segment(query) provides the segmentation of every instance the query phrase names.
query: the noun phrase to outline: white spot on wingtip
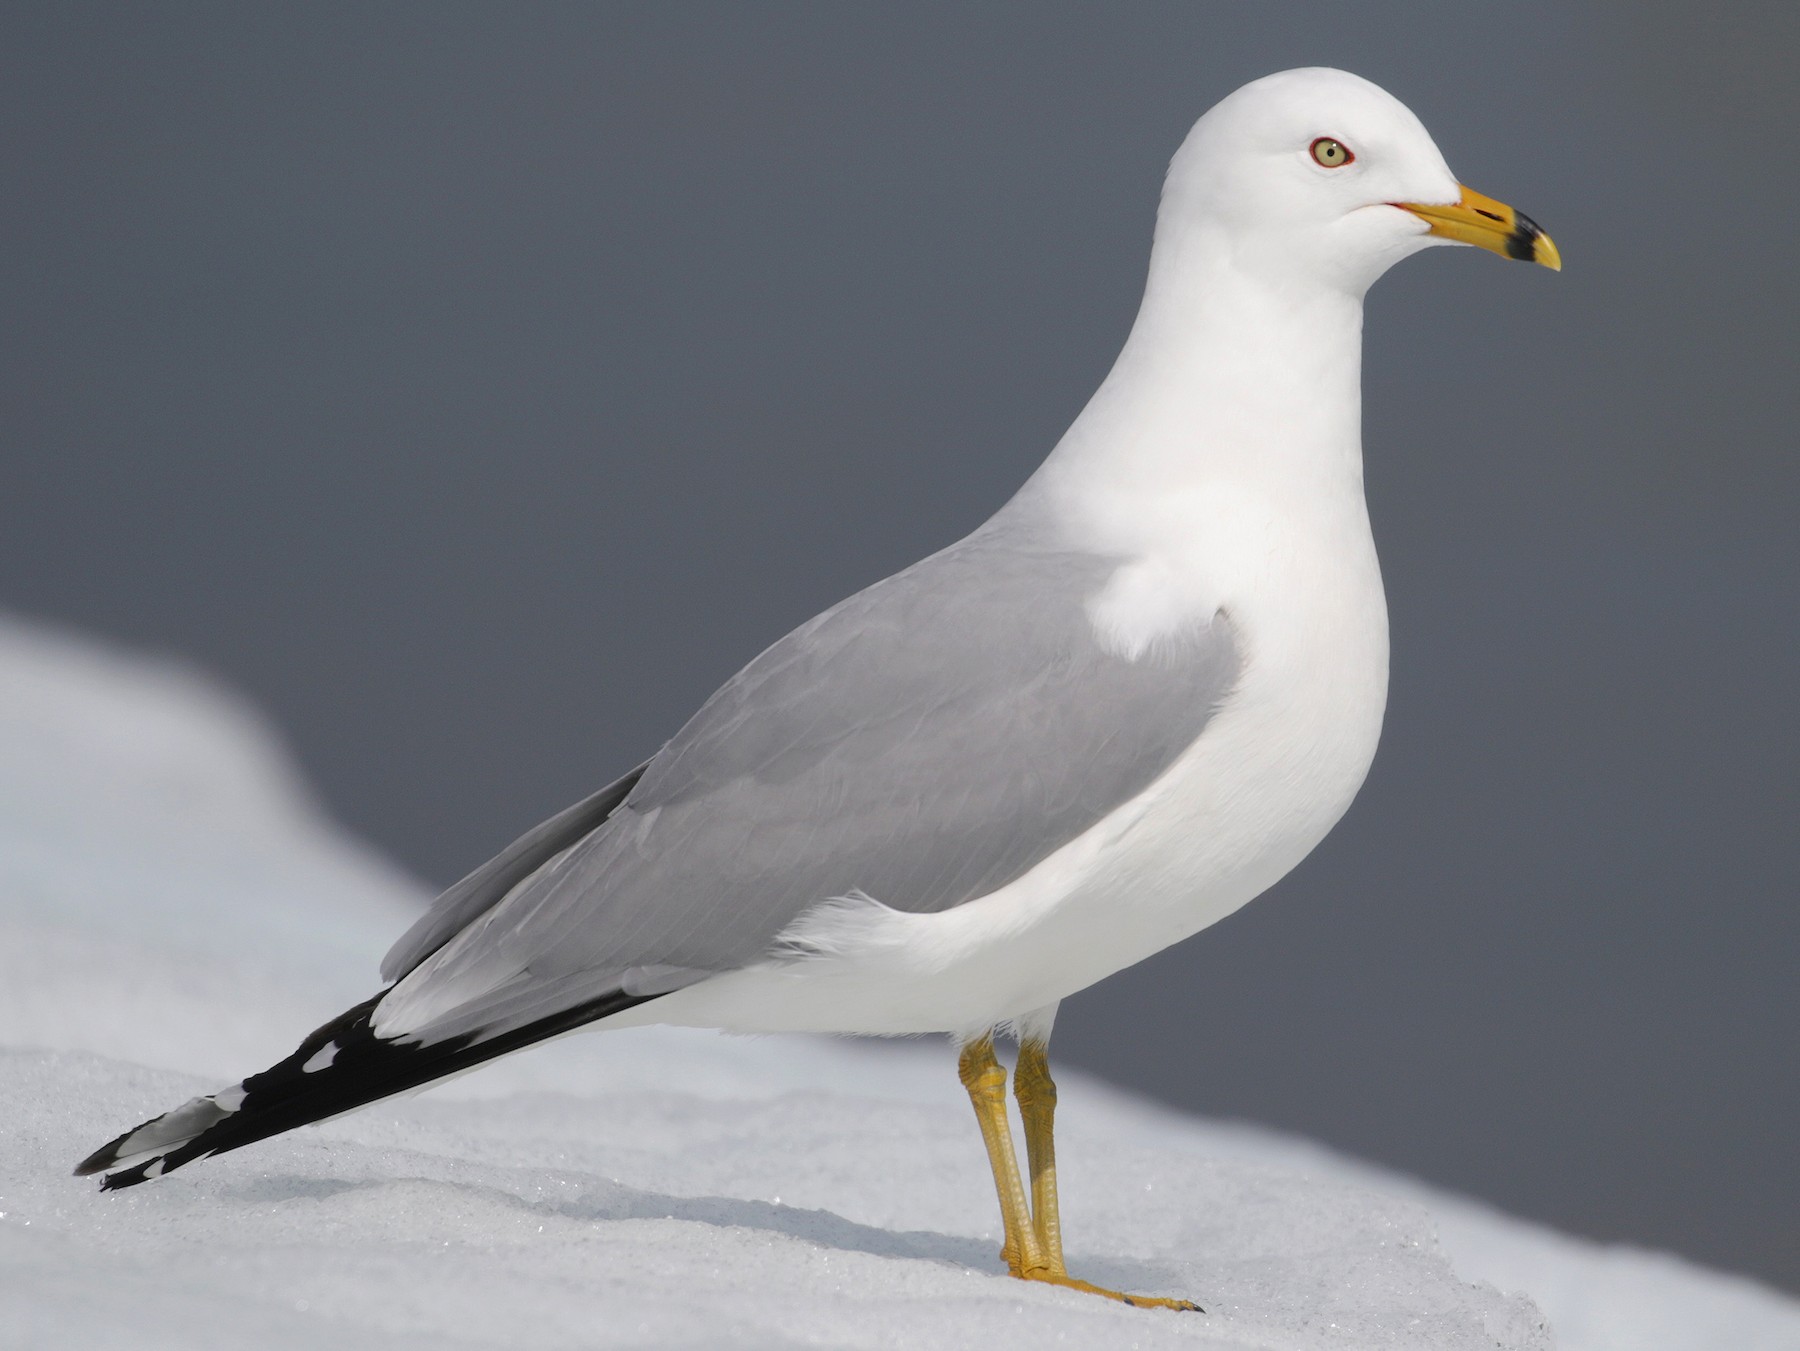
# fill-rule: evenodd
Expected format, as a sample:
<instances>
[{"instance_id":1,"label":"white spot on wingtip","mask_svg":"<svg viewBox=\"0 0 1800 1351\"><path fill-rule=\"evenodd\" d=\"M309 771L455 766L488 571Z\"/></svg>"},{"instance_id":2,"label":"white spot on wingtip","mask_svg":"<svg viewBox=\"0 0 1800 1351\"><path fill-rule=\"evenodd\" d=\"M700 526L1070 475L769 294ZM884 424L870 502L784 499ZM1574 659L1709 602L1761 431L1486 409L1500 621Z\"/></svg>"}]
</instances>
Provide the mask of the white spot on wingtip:
<instances>
[{"instance_id":1,"label":"white spot on wingtip","mask_svg":"<svg viewBox=\"0 0 1800 1351\"><path fill-rule=\"evenodd\" d=\"M244 1088L241 1084L212 1095L212 1101L222 1112L233 1113L240 1109L247 1095Z\"/></svg>"},{"instance_id":2,"label":"white spot on wingtip","mask_svg":"<svg viewBox=\"0 0 1800 1351\"><path fill-rule=\"evenodd\" d=\"M336 1042L329 1042L305 1062L302 1067L302 1073L312 1073L329 1067L334 1061L339 1048Z\"/></svg>"},{"instance_id":3,"label":"white spot on wingtip","mask_svg":"<svg viewBox=\"0 0 1800 1351\"><path fill-rule=\"evenodd\" d=\"M145 1170L145 1178L151 1178L161 1177L166 1168L166 1159L159 1157L149 1164Z\"/></svg>"}]
</instances>

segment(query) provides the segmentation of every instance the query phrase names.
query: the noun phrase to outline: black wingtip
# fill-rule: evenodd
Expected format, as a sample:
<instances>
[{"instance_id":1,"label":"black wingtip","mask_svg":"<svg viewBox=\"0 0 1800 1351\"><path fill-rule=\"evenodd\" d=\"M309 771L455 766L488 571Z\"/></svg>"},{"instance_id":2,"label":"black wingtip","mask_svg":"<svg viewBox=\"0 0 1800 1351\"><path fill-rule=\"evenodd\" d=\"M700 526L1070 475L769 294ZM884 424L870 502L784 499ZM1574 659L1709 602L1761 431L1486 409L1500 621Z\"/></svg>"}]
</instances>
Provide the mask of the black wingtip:
<instances>
[{"instance_id":1,"label":"black wingtip","mask_svg":"<svg viewBox=\"0 0 1800 1351\"><path fill-rule=\"evenodd\" d=\"M615 990L537 1021L481 1039L469 1033L434 1043L410 1043L381 1039L373 1031L372 1014L385 990L316 1030L290 1056L231 1090L231 1100L221 1105L218 1095L195 1099L120 1136L77 1165L76 1176L112 1169L121 1158L149 1158L107 1175L100 1188L108 1192L158 1178L201 1158L219 1154L422 1085L661 996L631 995ZM314 1064L314 1057L329 1049L323 1064Z\"/></svg>"},{"instance_id":2,"label":"black wingtip","mask_svg":"<svg viewBox=\"0 0 1800 1351\"><path fill-rule=\"evenodd\" d=\"M149 1180L151 1176L148 1170L153 1163L160 1162L159 1159L109 1174L100 1180L98 1189L102 1192L117 1190L136 1185Z\"/></svg>"}]
</instances>

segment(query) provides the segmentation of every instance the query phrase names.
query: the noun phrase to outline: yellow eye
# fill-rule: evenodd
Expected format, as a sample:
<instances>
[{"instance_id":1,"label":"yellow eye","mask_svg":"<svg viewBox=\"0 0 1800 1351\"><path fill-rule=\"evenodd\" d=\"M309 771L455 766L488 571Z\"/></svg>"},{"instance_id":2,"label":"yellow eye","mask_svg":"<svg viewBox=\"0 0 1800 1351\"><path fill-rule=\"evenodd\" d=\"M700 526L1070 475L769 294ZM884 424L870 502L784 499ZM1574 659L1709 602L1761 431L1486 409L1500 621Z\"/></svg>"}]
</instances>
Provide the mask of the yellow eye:
<instances>
[{"instance_id":1,"label":"yellow eye","mask_svg":"<svg viewBox=\"0 0 1800 1351\"><path fill-rule=\"evenodd\" d=\"M1354 161L1355 155L1342 143L1330 137L1320 137L1313 141L1310 148L1313 160L1323 167L1336 169Z\"/></svg>"}]
</instances>

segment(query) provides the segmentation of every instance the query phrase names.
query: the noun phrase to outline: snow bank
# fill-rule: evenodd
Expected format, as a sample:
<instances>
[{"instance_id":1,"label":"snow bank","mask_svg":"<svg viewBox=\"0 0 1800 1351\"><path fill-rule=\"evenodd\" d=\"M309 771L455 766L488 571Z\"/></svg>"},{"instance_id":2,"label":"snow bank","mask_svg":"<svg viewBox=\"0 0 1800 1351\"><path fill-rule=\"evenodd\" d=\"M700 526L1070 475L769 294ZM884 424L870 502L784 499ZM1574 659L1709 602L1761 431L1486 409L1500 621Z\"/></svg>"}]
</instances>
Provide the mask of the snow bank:
<instances>
[{"instance_id":1,"label":"snow bank","mask_svg":"<svg viewBox=\"0 0 1800 1351\"><path fill-rule=\"evenodd\" d=\"M372 990L376 959L423 900L417 888L323 821L255 716L194 674L15 625L0 626L0 1090L7 1146L0 1158L0 1347L127 1348L779 1347L1094 1346L1522 1348L1556 1345L1571 1348L1800 1348L1800 1306L1752 1284L1661 1256L1603 1249L1512 1220L1293 1139L1165 1113L1075 1074L1064 1075L1060 1129L1072 1266L1090 1280L1199 1299L1206 1316L1141 1311L1001 1278L995 1208L976 1131L943 1046L730 1038L661 1028L571 1039L511 1059L437 1090L256 1146L139 1189L104 1196L67 1173L74 1160L117 1130L285 1054L302 1032Z\"/></svg>"}]
</instances>

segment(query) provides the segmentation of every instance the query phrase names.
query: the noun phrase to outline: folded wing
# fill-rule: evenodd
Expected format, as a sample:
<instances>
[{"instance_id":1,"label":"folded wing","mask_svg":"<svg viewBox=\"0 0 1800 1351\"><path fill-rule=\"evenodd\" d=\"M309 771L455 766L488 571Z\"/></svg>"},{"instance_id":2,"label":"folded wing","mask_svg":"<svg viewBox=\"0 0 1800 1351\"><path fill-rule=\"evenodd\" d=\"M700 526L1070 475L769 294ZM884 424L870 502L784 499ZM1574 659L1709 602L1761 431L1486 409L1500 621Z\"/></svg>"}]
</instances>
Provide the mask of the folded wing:
<instances>
[{"instance_id":1,"label":"folded wing","mask_svg":"<svg viewBox=\"0 0 1800 1351\"><path fill-rule=\"evenodd\" d=\"M590 829L480 907L476 891L455 889L389 956L393 970L420 963L375 1013L382 1034L462 1035L531 1018L614 989L671 988L766 959L782 930L818 903L857 892L905 912L942 911L1000 888L1147 787L1196 739L1234 682L1239 656L1223 615L1130 657L1098 640L1087 607L1118 563L1092 554L1027 546L990 528L856 595L777 642L719 690ZM540 841L566 839L547 822Z\"/></svg>"}]
</instances>

